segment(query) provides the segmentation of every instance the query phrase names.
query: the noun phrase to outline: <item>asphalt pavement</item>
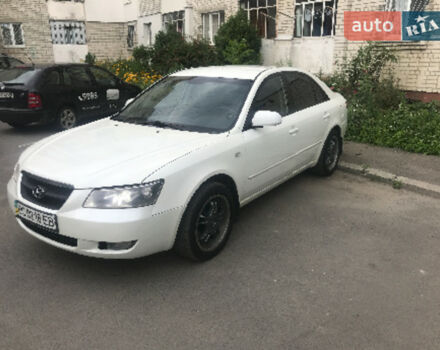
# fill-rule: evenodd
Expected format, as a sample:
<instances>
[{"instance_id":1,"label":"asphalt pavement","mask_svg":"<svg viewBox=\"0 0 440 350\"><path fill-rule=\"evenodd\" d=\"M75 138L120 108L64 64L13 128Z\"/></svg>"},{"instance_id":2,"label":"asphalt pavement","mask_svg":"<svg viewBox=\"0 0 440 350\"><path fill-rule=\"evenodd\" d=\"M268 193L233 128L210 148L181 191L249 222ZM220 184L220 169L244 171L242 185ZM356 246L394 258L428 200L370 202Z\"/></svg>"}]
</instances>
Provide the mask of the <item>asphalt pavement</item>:
<instances>
[{"instance_id":1,"label":"asphalt pavement","mask_svg":"<svg viewBox=\"0 0 440 350\"><path fill-rule=\"evenodd\" d=\"M440 200L339 171L329 178L320 178L306 173L295 178L243 208L228 245L217 258L202 264L188 262L168 252L132 261L106 261L78 256L49 246L31 237L20 229L7 205L5 187L19 154L29 144L54 132L48 127L32 127L18 132L0 123L0 349L322 349L440 349Z\"/></svg>"}]
</instances>

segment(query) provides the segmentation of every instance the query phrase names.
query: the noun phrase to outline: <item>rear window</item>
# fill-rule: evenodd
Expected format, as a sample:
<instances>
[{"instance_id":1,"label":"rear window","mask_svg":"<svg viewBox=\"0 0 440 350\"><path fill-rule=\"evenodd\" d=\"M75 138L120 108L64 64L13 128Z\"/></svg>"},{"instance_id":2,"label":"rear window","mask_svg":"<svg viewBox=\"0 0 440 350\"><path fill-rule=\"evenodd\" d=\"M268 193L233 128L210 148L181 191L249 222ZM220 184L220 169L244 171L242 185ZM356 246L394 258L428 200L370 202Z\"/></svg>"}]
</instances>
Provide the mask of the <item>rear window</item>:
<instances>
[{"instance_id":1,"label":"rear window","mask_svg":"<svg viewBox=\"0 0 440 350\"><path fill-rule=\"evenodd\" d=\"M40 71L40 69L24 68L12 68L4 71L0 71L0 82L7 84L12 84L23 85L29 83L31 79L33 79Z\"/></svg>"}]
</instances>

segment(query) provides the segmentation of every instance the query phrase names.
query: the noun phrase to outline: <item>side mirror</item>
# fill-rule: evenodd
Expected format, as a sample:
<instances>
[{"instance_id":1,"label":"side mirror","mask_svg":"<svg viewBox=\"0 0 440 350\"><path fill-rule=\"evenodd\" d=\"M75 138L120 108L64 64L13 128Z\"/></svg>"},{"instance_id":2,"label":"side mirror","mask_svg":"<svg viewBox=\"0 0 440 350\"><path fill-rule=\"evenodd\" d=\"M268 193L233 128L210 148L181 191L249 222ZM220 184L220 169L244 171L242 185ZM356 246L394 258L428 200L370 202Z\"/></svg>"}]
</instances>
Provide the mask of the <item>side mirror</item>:
<instances>
[{"instance_id":1,"label":"side mirror","mask_svg":"<svg viewBox=\"0 0 440 350\"><path fill-rule=\"evenodd\" d=\"M252 127L255 128L261 128L267 126L276 126L281 124L282 122L282 117L278 112L270 111L264 110L266 111L257 111L254 116L252 120Z\"/></svg>"},{"instance_id":2,"label":"side mirror","mask_svg":"<svg viewBox=\"0 0 440 350\"><path fill-rule=\"evenodd\" d=\"M130 98L132 99L128 99L125 103L124 107L128 106L130 103L134 101L134 98Z\"/></svg>"}]
</instances>

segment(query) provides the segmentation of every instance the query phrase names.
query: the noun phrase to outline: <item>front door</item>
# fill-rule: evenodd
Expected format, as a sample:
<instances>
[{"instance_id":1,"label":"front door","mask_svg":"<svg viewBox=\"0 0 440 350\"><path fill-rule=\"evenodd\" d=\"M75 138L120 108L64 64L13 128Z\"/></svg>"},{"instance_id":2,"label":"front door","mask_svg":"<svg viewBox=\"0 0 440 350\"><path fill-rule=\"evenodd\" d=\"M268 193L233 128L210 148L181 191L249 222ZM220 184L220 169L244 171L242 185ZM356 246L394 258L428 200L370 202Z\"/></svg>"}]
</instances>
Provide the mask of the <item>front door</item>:
<instances>
[{"instance_id":1,"label":"front door","mask_svg":"<svg viewBox=\"0 0 440 350\"><path fill-rule=\"evenodd\" d=\"M280 74L276 74L266 78L261 85L255 97L250 109L243 133L245 147L245 162L244 171L246 175L245 198L254 195L267 188L286 176L288 170L286 166L287 150L285 146L288 136L288 130L284 120L280 125L261 128L252 128L252 118L257 111L266 110L275 111L285 116L287 112L286 102Z\"/></svg>"},{"instance_id":2,"label":"front door","mask_svg":"<svg viewBox=\"0 0 440 350\"><path fill-rule=\"evenodd\" d=\"M92 66L89 69L94 78L98 89L100 106L101 108L99 112L101 117L111 115L119 111L123 106L124 100L117 79L112 74L101 68Z\"/></svg>"}]
</instances>

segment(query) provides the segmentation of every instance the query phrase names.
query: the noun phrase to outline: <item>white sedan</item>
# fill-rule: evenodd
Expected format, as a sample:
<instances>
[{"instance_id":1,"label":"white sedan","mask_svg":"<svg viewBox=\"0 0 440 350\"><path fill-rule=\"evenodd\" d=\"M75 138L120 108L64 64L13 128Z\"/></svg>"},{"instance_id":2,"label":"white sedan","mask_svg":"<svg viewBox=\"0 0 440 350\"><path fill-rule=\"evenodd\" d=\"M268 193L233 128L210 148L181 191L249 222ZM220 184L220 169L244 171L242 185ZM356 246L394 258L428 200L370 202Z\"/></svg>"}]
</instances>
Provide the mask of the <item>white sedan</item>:
<instances>
[{"instance_id":1,"label":"white sedan","mask_svg":"<svg viewBox=\"0 0 440 350\"><path fill-rule=\"evenodd\" d=\"M297 69L250 66L227 66L190 69L170 75L142 93L115 116L51 136L31 146L21 155L7 188L9 203L21 227L31 235L51 245L83 255L105 258L135 258L171 249L186 257L201 261L214 257L225 246L239 208L302 171L312 167L318 174L331 175L337 166L347 125L346 102L341 95L333 92L317 78Z\"/></svg>"}]
</instances>

